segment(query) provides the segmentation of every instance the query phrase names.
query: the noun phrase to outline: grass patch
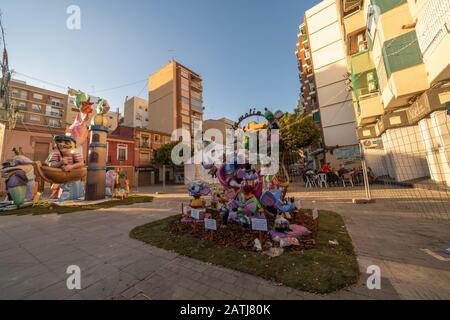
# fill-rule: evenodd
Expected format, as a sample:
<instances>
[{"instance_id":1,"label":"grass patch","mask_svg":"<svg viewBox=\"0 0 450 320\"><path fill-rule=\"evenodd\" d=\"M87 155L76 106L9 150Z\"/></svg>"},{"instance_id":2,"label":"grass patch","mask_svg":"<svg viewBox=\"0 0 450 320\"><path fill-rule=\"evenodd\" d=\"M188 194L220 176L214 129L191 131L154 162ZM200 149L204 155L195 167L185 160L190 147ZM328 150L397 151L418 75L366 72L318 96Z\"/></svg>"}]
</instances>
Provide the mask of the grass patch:
<instances>
[{"instance_id":1,"label":"grass patch","mask_svg":"<svg viewBox=\"0 0 450 320\"><path fill-rule=\"evenodd\" d=\"M327 211L320 211L319 224L319 230L316 248L300 252L289 251L278 257L271 258L263 254L241 250L230 247L224 247L210 241L202 240L189 235L180 235L171 233L166 229L169 223L181 216L172 217L137 227L130 232L130 237L163 249L174 251L180 254L217 265L247 273L307 292L323 294L334 292L357 283L359 275L359 269L351 239L345 227L344 221L340 215ZM329 244L329 240L338 240L339 246L333 246Z\"/></svg>"},{"instance_id":2,"label":"grass patch","mask_svg":"<svg viewBox=\"0 0 450 320\"><path fill-rule=\"evenodd\" d=\"M82 211L96 210L106 208L110 208L118 206L123 206L130 205L138 203L145 203L152 202L153 198L154 197L142 195L130 195L127 199L121 200L111 200L96 204L67 206L62 206L57 203L46 201L40 201L33 206L15 210L0 212L0 216L13 215L33 215L56 214L64 214Z\"/></svg>"}]
</instances>

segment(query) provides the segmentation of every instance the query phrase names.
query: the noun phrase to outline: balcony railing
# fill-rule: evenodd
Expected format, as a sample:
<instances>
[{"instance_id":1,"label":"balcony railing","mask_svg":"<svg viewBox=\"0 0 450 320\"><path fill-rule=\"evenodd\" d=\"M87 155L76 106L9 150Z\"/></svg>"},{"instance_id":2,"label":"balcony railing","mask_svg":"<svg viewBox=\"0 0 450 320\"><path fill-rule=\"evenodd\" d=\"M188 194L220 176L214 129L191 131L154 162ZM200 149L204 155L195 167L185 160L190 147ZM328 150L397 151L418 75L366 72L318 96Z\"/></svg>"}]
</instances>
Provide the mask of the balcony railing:
<instances>
[{"instance_id":1,"label":"balcony railing","mask_svg":"<svg viewBox=\"0 0 450 320\"><path fill-rule=\"evenodd\" d=\"M194 89L202 90L202 84L198 82L195 82L191 81L191 87L196 88Z\"/></svg>"},{"instance_id":2,"label":"balcony railing","mask_svg":"<svg viewBox=\"0 0 450 320\"><path fill-rule=\"evenodd\" d=\"M59 112L50 111L46 111L46 113L44 113L48 116L59 117L61 117L61 113Z\"/></svg>"}]
</instances>

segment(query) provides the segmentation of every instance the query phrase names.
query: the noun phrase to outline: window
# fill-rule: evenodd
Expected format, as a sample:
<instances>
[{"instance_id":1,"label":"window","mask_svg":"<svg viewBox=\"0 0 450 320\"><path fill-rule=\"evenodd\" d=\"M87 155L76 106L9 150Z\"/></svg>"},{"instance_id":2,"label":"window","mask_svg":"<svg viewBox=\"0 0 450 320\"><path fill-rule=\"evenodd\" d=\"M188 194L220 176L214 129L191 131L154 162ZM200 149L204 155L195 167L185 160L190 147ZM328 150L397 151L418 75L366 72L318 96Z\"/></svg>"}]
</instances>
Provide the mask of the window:
<instances>
[{"instance_id":1,"label":"window","mask_svg":"<svg viewBox=\"0 0 450 320\"><path fill-rule=\"evenodd\" d=\"M120 161L125 161L127 160L127 156L128 150L127 145L119 144L117 147L117 160Z\"/></svg>"},{"instance_id":2,"label":"window","mask_svg":"<svg viewBox=\"0 0 450 320\"><path fill-rule=\"evenodd\" d=\"M50 116L59 117L61 116L60 110L58 109L53 108L49 106L47 106L46 111L46 115Z\"/></svg>"},{"instance_id":3,"label":"window","mask_svg":"<svg viewBox=\"0 0 450 320\"><path fill-rule=\"evenodd\" d=\"M30 121L35 121L39 122L41 121L41 117L37 115L30 115Z\"/></svg>"},{"instance_id":4,"label":"window","mask_svg":"<svg viewBox=\"0 0 450 320\"><path fill-rule=\"evenodd\" d=\"M141 147L145 148L149 148L150 146L149 142L150 138L148 135L141 135Z\"/></svg>"},{"instance_id":5,"label":"window","mask_svg":"<svg viewBox=\"0 0 450 320\"><path fill-rule=\"evenodd\" d=\"M55 119L49 119L48 124L49 126L54 127L61 127L61 124L59 120Z\"/></svg>"},{"instance_id":6,"label":"window","mask_svg":"<svg viewBox=\"0 0 450 320\"><path fill-rule=\"evenodd\" d=\"M38 100L42 100L43 99L43 95L35 93L33 93L33 98Z\"/></svg>"},{"instance_id":7,"label":"window","mask_svg":"<svg viewBox=\"0 0 450 320\"><path fill-rule=\"evenodd\" d=\"M19 102L18 105L17 104L19 110L23 110L26 111L27 109L26 103L22 102Z\"/></svg>"},{"instance_id":8,"label":"window","mask_svg":"<svg viewBox=\"0 0 450 320\"><path fill-rule=\"evenodd\" d=\"M189 78L189 74L187 72L183 71L181 71L181 76L187 79Z\"/></svg>"},{"instance_id":9,"label":"window","mask_svg":"<svg viewBox=\"0 0 450 320\"><path fill-rule=\"evenodd\" d=\"M60 107L61 105L61 100L56 98L50 98L51 104L53 106Z\"/></svg>"},{"instance_id":10,"label":"window","mask_svg":"<svg viewBox=\"0 0 450 320\"><path fill-rule=\"evenodd\" d=\"M69 104L75 105L76 103L76 102L75 98L71 97L69 99Z\"/></svg>"},{"instance_id":11,"label":"window","mask_svg":"<svg viewBox=\"0 0 450 320\"><path fill-rule=\"evenodd\" d=\"M160 141L160 135L155 134L154 137L154 141L159 143Z\"/></svg>"},{"instance_id":12,"label":"window","mask_svg":"<svg viewBox=\"0 0 450 320\"><path fill-rule=\"evenodd\" d=\"M182 102L189 105L190 104L190 100L188 98L184 97L182 97Z\"/></svg>"},{"instance_id":13,"label":"window","mask_svg":"<svg viewBox=\"0 0 450 320\"><path fill-rule=\"evenodd\" d=\"M26 91L20 91L20 98L25 100L26 98L27 100L28 95Z\"/></svg>"},{"instance_id":14,"label":"window","mask_svg":"<svg viewBox=\"0 0 450 320\"><path fill-rule=\"evenodd\" d=\"M37 111L41 111L41 106L36 104L32 104L32 110Z\"/></svg>"}]
</instances>

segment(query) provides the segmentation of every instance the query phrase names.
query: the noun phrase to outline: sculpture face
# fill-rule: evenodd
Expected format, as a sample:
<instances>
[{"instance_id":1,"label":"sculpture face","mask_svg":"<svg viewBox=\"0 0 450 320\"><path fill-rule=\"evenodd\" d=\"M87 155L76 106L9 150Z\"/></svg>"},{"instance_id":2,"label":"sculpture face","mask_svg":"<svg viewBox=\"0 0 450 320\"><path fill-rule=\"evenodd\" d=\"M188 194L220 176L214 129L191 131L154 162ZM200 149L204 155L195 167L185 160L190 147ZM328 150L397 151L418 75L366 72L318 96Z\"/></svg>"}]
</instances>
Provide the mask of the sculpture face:
<instances>
[{"instance_id":1,"label":"sculpture face","mask_svg":"<svg viewBox=\"0 0 450 320\"><path fill-rule=\"evenodd\" d=\"M61 141L57 141L56 143L58 147L58 149L62 151L64 154L69 153L73 150L77 149L76 148L76 144L74 141L70 140L65 140Z\"/></svg>"}]
</instances>

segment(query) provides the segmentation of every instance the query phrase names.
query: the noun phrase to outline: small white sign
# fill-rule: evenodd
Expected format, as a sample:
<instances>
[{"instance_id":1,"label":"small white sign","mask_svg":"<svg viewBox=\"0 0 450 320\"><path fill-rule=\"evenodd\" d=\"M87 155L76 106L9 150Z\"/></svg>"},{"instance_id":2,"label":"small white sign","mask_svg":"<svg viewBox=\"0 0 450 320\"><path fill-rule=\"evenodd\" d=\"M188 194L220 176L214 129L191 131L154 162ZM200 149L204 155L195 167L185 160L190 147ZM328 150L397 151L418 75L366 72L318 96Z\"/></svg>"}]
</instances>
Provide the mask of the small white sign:
<instances>
[{"instance_id":1,"label":"small white sign","mask_svg":"<svg viewBox=\"0 0 450 320\"><path fill-rule=\"evenodd\" d=\"M302 202L299 198L299 200L297 200L297 204L296 205L297 209L302 209L303 205L302 206Z\"/></svg>"},{"instance_id":2,"label":"small white sign","mask_svg":"<svg viewBox=\"0 0 450 320\"><path fill-rule=\"evenodd\" d=\"M267 219L259 219L253 218L252 220L251 218L252 224L252 230L259 231L268 231Z\"/></svg>"},{"instance_id":3,"label":"small white sign","mask_svg":"<svg viewBox=\"0 0 450 320\"><path fill-rule=\"evenodd\" d=\"M200 220L200 211L196 209L191 209L191 217L197 220Z\"/></svg>"},{"instance_id":4,"label":"small white sign","mask_svg":"<svg viewBox=\"0 0 450 320\"><path fill-rule=\"evenodd\" d=\"M214 219L205 219L204 221L205 229L208 230L217 230L217 221Z\"/></svg>"},{"instance_id":5,"label":"small white sign","mask_svg":"<svg viewBox=\"0 0 450 320\"><path fill-rule=\"evenodd\" d=\"M319 212L317 208L315 208L314 210L313 208L312 215L314 220L317 220L319 216Z\"/></svg>"}]
</instances>

